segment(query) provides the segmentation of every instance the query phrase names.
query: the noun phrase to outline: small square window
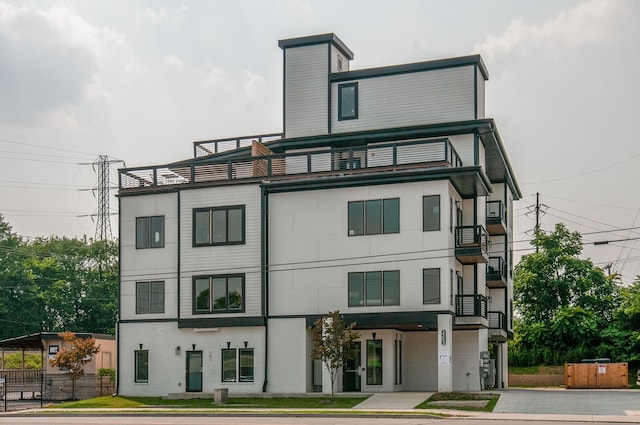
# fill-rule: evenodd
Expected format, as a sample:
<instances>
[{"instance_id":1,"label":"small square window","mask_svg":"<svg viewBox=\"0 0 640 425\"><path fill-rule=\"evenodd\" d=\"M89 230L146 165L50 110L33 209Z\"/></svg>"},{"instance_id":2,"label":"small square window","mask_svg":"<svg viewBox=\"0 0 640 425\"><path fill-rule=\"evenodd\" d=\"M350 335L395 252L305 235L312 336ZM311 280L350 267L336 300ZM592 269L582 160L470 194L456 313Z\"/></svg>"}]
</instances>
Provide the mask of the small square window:
<instances>
[{"instance_id":1,"label":"small square window","mask_svg":"<svg viewBox=\"0 0 640 425\"><path fill-rule=\"evenodd\" d=\"M151 282L136 282L136 314L164 313L164 281L153 281Z\"/></svg>"},{"instance_id":2,"label":"small square window","mask_svg":"<svg viewBox=\"0 0 640 425\"><path fill-rule=\"evenodd\" d=\"M338 120L343 120L358 119L358 83L348 83L338 85Z\"/></svg>"}]
</instances>

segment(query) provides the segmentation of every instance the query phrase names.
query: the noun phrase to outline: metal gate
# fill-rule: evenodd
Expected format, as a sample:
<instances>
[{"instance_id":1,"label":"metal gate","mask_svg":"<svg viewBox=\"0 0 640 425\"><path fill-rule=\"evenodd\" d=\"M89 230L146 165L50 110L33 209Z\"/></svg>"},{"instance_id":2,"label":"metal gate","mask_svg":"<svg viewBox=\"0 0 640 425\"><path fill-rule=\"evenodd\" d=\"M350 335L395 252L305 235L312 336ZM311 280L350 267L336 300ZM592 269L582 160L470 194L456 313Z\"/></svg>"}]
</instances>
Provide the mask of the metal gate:
<instances>
[{"instance_id":1,"label":"metal gate","mask_svg":"<svg viewBox=\"0 0 640 425\"><path fill-rule=\"evenodd\" d=\"M0 379L0 393L1 409L4 411L21 410L42 407L44 395L43 391L44 379L44 373L39 370L16 370L14 371L4 371Z\"/></svg>"}]
</instances>

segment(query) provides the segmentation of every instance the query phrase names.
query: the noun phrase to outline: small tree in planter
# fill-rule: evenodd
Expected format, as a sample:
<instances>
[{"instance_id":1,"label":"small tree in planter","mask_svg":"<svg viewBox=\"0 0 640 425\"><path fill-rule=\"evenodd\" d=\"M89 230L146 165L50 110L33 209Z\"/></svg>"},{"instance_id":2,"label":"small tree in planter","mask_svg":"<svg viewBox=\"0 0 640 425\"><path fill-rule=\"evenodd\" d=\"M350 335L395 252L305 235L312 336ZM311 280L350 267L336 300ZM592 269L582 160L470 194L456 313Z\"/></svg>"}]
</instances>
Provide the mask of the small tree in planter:
<instances>
[{"instance_id":1,"label":"small tree in planter","mask_svg":"<svg viewBox=\"0 0 640 425\"><path fill-rule=\"evenodd\" d=\"M84 375L84 367L100 350L100 345L97 345L95 338L91 337L87 338L80 338L76 337L75 333L67 331L57 335L62 338L66 345L62 346L54 358L49 361L50 366L57 367L62 370L67 370L67 374L72 378L72 399L75 400L76 380L80 377Z\"/></svg>"},{"instance_id":2,"label":"small tree in planter","mask_svg":"<svg viewBox=\"0 0 640 425\"><path fill-rule=\"evenodd\" d=\"M334 390L335 382L339 372L348 360L352 360L356 356L355 343L360 337L359 333L354 330L356 323L354 322L347 326L345 323L338 309L319 319L314 324L313 329L313 357L322 361L330 374L331 384L331 397L334 398Z\"/></svg>"}]
</instances>

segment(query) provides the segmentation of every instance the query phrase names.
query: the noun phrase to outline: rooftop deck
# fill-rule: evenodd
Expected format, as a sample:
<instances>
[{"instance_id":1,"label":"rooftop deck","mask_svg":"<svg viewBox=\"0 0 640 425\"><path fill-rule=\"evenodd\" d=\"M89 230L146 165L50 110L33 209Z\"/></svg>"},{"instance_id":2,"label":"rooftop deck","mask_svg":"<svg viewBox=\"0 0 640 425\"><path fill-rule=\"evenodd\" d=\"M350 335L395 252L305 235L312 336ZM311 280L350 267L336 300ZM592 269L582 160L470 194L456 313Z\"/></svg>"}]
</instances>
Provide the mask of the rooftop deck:
<instances>
[{"instance_id":1,"label":"rooftop deck","mask_svg":"<svg viewBox=\"0 0 640 425\"><path fill-rule=\"evenodd\" d=\"M253 179L262 180L291 179L303 177L341 175L382 171L439 167L457 168L463 165L461 160L448 138L381 143L345 148L323 148L298 152L274 153L258 141L277 140L280 135L267 135L205 142L195 142L194 146L196 158L178 163L157 166L121 169L119 175L119 187L121 191L179 185L213 182L221 183ZM219 153L251 146L251 154L247 148L244 156L221 159L215 152ZM205 156L198 156L203 149L214 152Z\"/></svg>"}]
</instances>

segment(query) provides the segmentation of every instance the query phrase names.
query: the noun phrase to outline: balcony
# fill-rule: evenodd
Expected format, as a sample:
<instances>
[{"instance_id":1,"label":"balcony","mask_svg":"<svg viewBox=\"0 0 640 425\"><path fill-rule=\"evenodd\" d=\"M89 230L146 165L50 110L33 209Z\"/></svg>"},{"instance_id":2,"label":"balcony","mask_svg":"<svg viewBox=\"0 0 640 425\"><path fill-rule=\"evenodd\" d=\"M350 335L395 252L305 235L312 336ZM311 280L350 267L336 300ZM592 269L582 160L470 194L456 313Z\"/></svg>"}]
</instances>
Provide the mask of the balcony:
<instances>
[{"instance_id":1,"label":"balcony","mask_svg":"<svg viewBox=\"0 0 640 425\"><path fill-rule=\"evenodd\" d=\"M504 235L507 233L506 216L506 209L503 201L499 200L500 201L488 201L486 204L486 225L488 233L492 236L497 235Z\"/></svg>"},{"instance_id":2,"label":"balcony","mask_svg":"<svg viewBox=\"0 0 640 425\"><path fill-rule=\"evenodd\" d=\"M456 259L462 264L471 264L486 263L489 261L488 250L488 233L481 224L476 226L462 226L456 227L455 250Z\"/></svg>"},{"instance_id":3,"label":"balcony","mask_svg":"<svg viewBox=\"0 0 640 425\"><path fill-rule=\"evenodd\" d=\"M498 311L488 311L489 335L489 340L497 342L506 342L508 338L507 319L505 313Z\"/></svg>"},{"instance_id":4,"label":"balcony","mask_svg":"<svg viewBox=\"0 0 640 425\"><path fill-rule=\"evenodd\" d=\"M274 133L272 134L248 136L226 139L220 139L194 142L194 158L220 153L245 147L250 147L255 140L261 144L276 140L280 140L284 135L281 133Z\"/></svg>"},{"instance_id":5,"label":"balcony","mask_svg":"<svg viewBox=\"0 0 640 425\"><path fill-rule=\"evenodd\" d=\"M238 152L241 156L227 157L223 159L212 153L230 150L247 145L246 138L219 141L201 142L195 146L197 156L205 149L213 154L171 164L149 167L120 169L119 190L153 188L186 184L191 185L210 182L224 184L244 180L269 181L315 177L340 176L373 172L381 172L407 170L423 170L429 168L458 168L463 166L461 159L448 139L406 141L387 143L378 143L347 148L325 148L311 151L290 153L272 153L264 144L257 150L261 153ZM275 138L279 135L267 135Z\"/></svg>"},{"instance_id":6,"label":"balcony","mask_svg":"<svg viewBox=\"0 0 640 425\"><path fill-rule=\"evenodd\" d=\"M456 315L455 322L456 326L463 325L486 326L488 325L487 318L487 298L483 295L476 294L474 295L456 295Z\"/></svg>"},{"instance_id":7,"label":"balcony","mask_svg":"<svg viewBox=\"0 0 640 425\"><path fill-rule=\"evenodd\" d=\"M505 261L502 257L490 257L487 264L486 275L486 285L490 288L507 288L507 265Z\"/></svg>"}]
</instances>

